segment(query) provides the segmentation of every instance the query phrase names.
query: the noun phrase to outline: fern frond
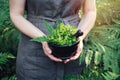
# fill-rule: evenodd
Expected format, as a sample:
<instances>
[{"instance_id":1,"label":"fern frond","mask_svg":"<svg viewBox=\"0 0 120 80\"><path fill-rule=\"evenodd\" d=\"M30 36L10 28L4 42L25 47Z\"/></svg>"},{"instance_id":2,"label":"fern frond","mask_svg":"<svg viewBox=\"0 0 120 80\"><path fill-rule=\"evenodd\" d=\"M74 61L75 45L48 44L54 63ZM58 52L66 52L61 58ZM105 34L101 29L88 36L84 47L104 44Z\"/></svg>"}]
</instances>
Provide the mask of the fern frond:
<instances>
[{"instance_id":1,"label":"fern frond","mask_svg":"<svg viewBox=\"0 0 120 80\"><path fill-rule=\"evenodd\" d=\"M120 56L118 52L117 54L117 51L110 48L106 47L106 52L103 56L104 69L106 70L110 70L109 69L113 72L115 73L119 73L120 70L119 65L119 56Z\"/></svg>"},{"instance_id":2,"label":"fern frond","mask_svg":"<svg viewBox=\"0 0 120 80\"><path fill-rule=\"evenodd\" d=\"M102 61L102 53L101 53L97 51L95 51L94 63L97 65Z\"/></svg>"},{"instance_id":3,"label":"fern frond","mask_svg":"<svg viewBox=\"0 0 120 80\"><path fill-rule=\"evenodd\" d=\"M110 59L111 57L110 64L111 62L110 68L112 71L112 72L116 73L120 73L119 60L119 56L120 56L117 52L116 50L112 50L110 54Z\"/></svg>"},{"instance_id":4,"label":"fern frond","mask_svg":"<svg viewBox=\"0 0 120 80\"><path fill-rule=\"evenodd\" d=\"M111 54L111 49L110 48L106 48L106 52L103 56L103 61L104 65L103 63L104 66L104 70L109 70L111 64L110 61L111 60L110 55L111 55L110 52Z\"/></svg>"},{"instance_id":5,"label":"fern frond","mask_svg":"<svg viewBox=\"0 0 120 80\"><path fill-rule=\"evenodd\" d=\"M52 33L54 30L54 29L47 21L43 20L43 21L45 25L45 26L50 33L51 35Z\"/></svg>"},{"instance_id":6,"label":"fern frond","mask_svg":"<svg viewBox=\"0 0 120 80\"><path fill-rule=\"evenodd\" d=\"M16 75L14 75L10 77L5 77L0 80L17 80Z\"/></svg>"},{"instance_id":7,"label":"fern frond","mask_svg":"<svg viewBox=\"0 0 120 80\"><path fill-rule=\"evenodd\" d=\"M116 25L109 25L98 27L96 27L88 34L89 40L87 44L84 44L85 46L83 54L86 54L86 57L85 58L87 66L91 63L89 59L90 58L94 58L90 60L94 60L94 63L93 64L97 65L101 62L103 62L103 66L104 70L110 71L116 74L119 74L120 72L120 66L119 68L120 64L120 25L118 24L114 24ZM89 56L87 52L84 51L88 50L90 49L92 52L93 50L93 53L94 57ZM104 73L104 77L106 78L106 80L114 79L110 77L105 77L108 76L107 72L105 75Z\"/></svg>"},{"instance_id":8,"label":"fern frond","mask_svg":"<svg viewBox=\"0 0 120 80\"><path fill-rule=\"evenodd\" d=\"M102 76L107 80L116 80L119 76L120 78L120 74L118 74L108 71L109 72L102 73Z\"/></svg>"},{"instance_id":9,"label":"fern frond","mask_svg":"<svg viewBox=\"0 0 120 80\"><path fill-rule=\"evenodd\" d=\"M31 39L31 41L42 42L47 42L48 40L49 39L45 36L40 36L42 37L39 37Z\"/></svg>"},{"instance_id":10,"label":"fern frond","mask_svg":"<svg viewBox=\"0 0 120 80\"><path fill-rule=\"evenodd\" d=\"M116 19L113 19L111 20L117 24L120 24L120 20Z\"/></svg>"},{"instance_id":11,"label":"fern frond","mask_svg":"<svg viewBox=\"0 0 120 80\"><path fill-rule=\"evenodd\" d=\"M0 65L5 64L7 63L8 59L14 59L15 58L12 54L8 53L0 53Z\"/></svg>"},{"instance_id":12,"label":"fern frond","mask_svg":"<svg viewBox=\"0 0 120 80\"><path fill-rule=\"evenodd\" d=\"M92 50L88 50L86 53L85 62L86 62L86 66L88 66L91 62L93 55L93 51Z\"/></svg>"}]
</instances>

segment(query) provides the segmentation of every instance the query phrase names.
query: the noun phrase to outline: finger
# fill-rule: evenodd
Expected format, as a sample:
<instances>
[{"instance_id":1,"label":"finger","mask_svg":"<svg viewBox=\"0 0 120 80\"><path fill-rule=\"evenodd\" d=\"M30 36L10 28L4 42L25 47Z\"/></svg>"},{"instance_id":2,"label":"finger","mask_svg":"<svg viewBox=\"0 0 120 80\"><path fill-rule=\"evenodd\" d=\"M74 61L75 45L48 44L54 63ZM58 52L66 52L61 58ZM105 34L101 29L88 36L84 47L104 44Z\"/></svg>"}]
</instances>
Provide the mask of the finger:
<instances>
[{"instance_id":1,"label":"finger","mask_svg":"<svg viewBox=\"0 0 120 80\"><path fill-rule=\"evenodd\" d=\"M51 52L52 54L52 52L47 43L45 43L43 47L46 52L50 54Z\"/></svg>"},{"instance_id":2,"label":"finger","mask_svg":"<svg viewBox=\"0 0 120 80\"><path fill-rule=\"evenodd\" d=\"M49 54L48 57L52 60L58 62L62 62L62 59L57 58L55 57L51 54Z\"/></svg>"},{"instance_id":3,"label":"finger","mask_svg":"<svg viewBox=\"0 0 120 80\"><path fill-rule=\"evenodd\" d=\"M72 60L76 60L80 55L80 54L82 51L81 47L78 45L78 47L74 56L69 59Z\"/></svg>"},{"instance_id":4,"label":"finger","mask_svg":"<svg viewBox=\"0 0 120 80\"><path fill-rule=\"evenodd\" d=\"M69 59L68 59L64 61L65 64L69 62L71 60Z\"/></svg>"},{"instance_id":5,"label":"finger","mask_svg":"<svg viewBox=\"0 0 120 80\"><path fill-rule=\"evenodd\" d=\"M78 51L80 52L77 52L74 56L69 59L71 60L77 60L75 59L79 58L80 54L82 51Z\"/></svg>"},{"instance_id":6,"label":"finger","mask_svg":"<svg viewBox=\"0 0 120 80\"><path fill-rule=\"evenodd\" d=\"M47 52L47 53L51 54L52 52L50 48L49 48L47 44L45 48Z\"/></svg>"},{"instance_id":7,"label":"finger","mask_svg":"<svg viewBox=\"0 0 120 80\"><path fill-rule=\"evenodd\" d=\"M77 53L81 51L82 50L79 44L78 47L76 51Z\"/></svg>"},{"instance_id":8,"label":"finger","mask_svg":"<svg viewBox=\"0 0 120 80\"><path fill-rule=\"evenodd\" d=\"M78 47L76 51L74 56L69 59L65 60L64 63L68 63L69 61L76 60L79 56L82 51L82 49L80 48L82 48L80 43L79 42Z\"/></svg>"},{"instance_id":9,"label":"finger","mask_svg":"<svg viewBox=\"0 0 120 80\"><path fill-rule=\"evenodd\" d=\"M45 50L44 51L45 55L47 56L52 60L58 62L62 62L62 60L53 56L53 55L49 53ZM44 48L43 47L43 49L44 49Z\"/></svg>"},{"instance_id":10,"label":"finger","mask_svg":"<svg viewBox=\"0 0 120 80\"><path fill-rule=\"evenodd\" d=\"M55 57L51 54L52 52L47 43L45 41L43 47L43 48L45 55L49 57L51 60L58 62L62 62L62 60L58 58Z\"/></svg>"}]
</instances>

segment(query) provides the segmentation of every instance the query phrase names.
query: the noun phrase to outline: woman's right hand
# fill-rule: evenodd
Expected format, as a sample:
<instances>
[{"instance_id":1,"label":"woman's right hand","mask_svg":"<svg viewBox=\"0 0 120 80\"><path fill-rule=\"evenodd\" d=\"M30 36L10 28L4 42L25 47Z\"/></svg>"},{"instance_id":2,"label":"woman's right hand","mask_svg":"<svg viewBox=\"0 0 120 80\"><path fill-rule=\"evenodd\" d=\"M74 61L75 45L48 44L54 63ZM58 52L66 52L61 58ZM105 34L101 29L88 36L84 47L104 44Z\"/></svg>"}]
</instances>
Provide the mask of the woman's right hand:
<instances>
[{"instance_id":1,"label":"woman's right hand","mask_svg":"<svg viewBox=\"0 0 120 80\"><path fill-rule=\"evenodd\" d=\"M52 55L52 51L49 47L47 42L42 42L42 46L45 54L47 56L52 60L56 62L62 62L62 59L57 58Z\"/></svg>"}]
</instances>

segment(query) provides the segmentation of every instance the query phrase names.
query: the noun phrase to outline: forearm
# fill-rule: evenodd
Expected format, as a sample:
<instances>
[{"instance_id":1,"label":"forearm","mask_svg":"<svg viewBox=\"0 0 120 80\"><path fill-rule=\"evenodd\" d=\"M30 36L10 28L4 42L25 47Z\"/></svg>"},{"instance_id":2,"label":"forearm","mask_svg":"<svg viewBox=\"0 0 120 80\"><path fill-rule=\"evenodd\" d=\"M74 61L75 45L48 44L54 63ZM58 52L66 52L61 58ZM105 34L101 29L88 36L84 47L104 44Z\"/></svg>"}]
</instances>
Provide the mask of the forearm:
<instances>
[{"instance_id":1,"label":"forearm","mask_svg":"<svg viewBox=\"0 0 120 80\"><path fill-rule=\"evenodd\" d=\"M78 26L78 30L79 29L84 33L82 37L81 35L81 38L84 39L93 27L95 22L96 16L96 11L88 11L88 12L84 14Z\"/></svg>"},{"instance_id":2,"label":"forearm","mask_svg":"<svg viewBox=\"0 0 120 80\"><path fill-rule=\"evenodd\" d=\"M10 14L11 18L11 19L17 29L26 35L32 38L33 38L45 35L45 34L36 27L31 23L25 19L22 15L18 15L13 13Z\"/></svg>"}]
</instances>

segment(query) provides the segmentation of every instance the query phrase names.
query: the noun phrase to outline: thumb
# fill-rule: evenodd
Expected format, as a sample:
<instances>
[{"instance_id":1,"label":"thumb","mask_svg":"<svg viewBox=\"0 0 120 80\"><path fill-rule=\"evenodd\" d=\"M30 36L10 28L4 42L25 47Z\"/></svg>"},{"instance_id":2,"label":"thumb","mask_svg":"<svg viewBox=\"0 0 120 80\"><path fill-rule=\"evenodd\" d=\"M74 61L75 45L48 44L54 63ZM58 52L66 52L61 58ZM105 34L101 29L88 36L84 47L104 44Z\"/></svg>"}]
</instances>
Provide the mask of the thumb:
<instances>
[{"instance_id":1,"label":"thumb","mask_svg":"<svg viewBox=\"0 0 120 80\"><path fill-rule=\"evenodd\" d=\"M43 43L43 47L46 51L46 52L51 54L52 52L50 48L49 47L48 43L46 42Z\"/></svg>"},{"instance_id":2,"label":"thumb","mask_svg":"<svg viewBox=\"0 0 120 80\"><path fill-rule=\"evenodd\" d=\"M52 52L47 43L46 47L46 51L51 54Z\"/></svg>"}]
</instances>

